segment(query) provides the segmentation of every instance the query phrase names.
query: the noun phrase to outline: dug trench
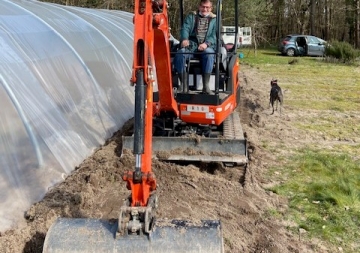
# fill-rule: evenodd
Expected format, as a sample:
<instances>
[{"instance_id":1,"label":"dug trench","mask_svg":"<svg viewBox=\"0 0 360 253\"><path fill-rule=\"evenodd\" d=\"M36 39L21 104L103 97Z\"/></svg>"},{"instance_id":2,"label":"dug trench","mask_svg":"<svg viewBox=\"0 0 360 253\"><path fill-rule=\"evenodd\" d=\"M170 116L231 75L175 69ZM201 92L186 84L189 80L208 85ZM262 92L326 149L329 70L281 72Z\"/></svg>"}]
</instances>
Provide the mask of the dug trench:
<instances>
[{"instance_id":1,"label":"dug trench","mask_svg":"<svg viewBox=\"0 0 360 253\"><path fill-rule=\"evenodd\" d=\"M247 167L224 167L217 163L203 164L199 163L187 164L166 163L154 159L152 168L156 176L158 185L159 207L155 216L161 218L194 220L207 219L220 219L222 223L225 251L229 253L272 252L315 252L318 247L315 243L300 239L298 234L289 231L285 222L271 216L268 211L276 209L280 213L287 211L287 200L267 190L263 185L267 182L263 175L269 167L277 164L276 159L262 147L259 135L271 141L277 141L277 137L286 127L288 131L293 131L287 123L288 117L269 116L268 103L268 82L271 78L258 73L249 67L245 67L241 72L242 92L241 104L236 111L240 114L243 128L249 143L249 163ZM46 234L52 223L59 217L89 217L103 219L117 219L120 207L129 193L121 177L124 171L133 169L133 158L130 154L120 157L122 135L129 130L129 123L110 138L89 157L82 162L63 182L51 188L42 200L32 205L25 215L25 224L0 234L0 252L41 253ZM267 124L282 125L277 133L266 133L263 127Z\"/></svg>"}]
</instances>

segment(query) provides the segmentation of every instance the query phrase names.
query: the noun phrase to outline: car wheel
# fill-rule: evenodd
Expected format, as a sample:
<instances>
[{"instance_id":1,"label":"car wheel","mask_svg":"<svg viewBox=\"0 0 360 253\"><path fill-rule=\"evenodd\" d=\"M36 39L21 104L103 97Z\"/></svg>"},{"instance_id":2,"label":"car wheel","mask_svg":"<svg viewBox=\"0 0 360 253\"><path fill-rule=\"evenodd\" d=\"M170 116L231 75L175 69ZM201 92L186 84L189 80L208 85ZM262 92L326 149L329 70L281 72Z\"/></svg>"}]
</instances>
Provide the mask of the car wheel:
<instances>
[{"instance_id":1,"label":"car wheel","mask_svg":"<svg viewBox=\"0 0 360 253\"><path fill-rule=\"evenodd\" d=\"M287 48L286 55L289 56L294 56L295 54L295 50L293 48L289 48L288 50Z\"/></svg>"}]
</instances>

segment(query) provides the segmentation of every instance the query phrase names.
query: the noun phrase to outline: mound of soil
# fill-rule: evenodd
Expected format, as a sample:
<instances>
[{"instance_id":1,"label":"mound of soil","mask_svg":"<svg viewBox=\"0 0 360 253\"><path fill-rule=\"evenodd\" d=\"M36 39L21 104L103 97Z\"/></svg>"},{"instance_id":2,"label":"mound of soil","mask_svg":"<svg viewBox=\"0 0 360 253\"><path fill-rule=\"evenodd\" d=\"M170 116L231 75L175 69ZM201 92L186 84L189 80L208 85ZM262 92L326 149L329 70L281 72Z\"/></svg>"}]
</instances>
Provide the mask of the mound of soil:
<instances>
[{"instance_id":1,"label":"mound of soil","mask_svg":"<svg viewBox=\"0 0 360 253\"><path fill-rule=\"evenodd\" d=\"M269 100L270 78L247 66L243 66L240 73L242 85L242 102L237 111L240 115L243 129L249 142L249 155L250 161L247 167L225 167L216 163L205 164L197 163L184 165L154 161L153 168L158 184L159 207L156 216L160 218L207 219L218 219L222 221L226 253L273 252L329 252L326 248L319 243L310 242L286 229L288 224L269 215L269 210L287 211L287 200L264 189L264 185L273 183L265 181L263 175L269 167L278 165L276 158L262 147L263 142L272 143L281 141L289 150L296 145L293 139L303 139L303 133L291 127L291 120L286 107L282 116L277 113L270 115ZM133 170L133 157L125 155L120 159L121 135L128 130L129 125L125 125L123 129L118 132L92 155L82 162L65 181L49 190L43 200L33 205L25 215L26 225L0 234L0 252L41 252L47 230L57 217L89 217L107 219L118 218L120 206L129 194L121 177L124 170Z\"/></svg>"}]
</instances>

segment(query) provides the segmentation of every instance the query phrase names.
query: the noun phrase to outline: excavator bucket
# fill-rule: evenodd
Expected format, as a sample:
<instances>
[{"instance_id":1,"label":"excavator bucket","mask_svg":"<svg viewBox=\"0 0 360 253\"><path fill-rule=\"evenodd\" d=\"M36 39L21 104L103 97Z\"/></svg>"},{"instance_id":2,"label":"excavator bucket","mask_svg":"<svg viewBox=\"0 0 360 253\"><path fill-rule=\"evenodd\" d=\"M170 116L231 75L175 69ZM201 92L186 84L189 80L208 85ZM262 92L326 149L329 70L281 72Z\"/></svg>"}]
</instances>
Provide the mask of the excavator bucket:
<instances>
[{"instance_id":1,"label":"excavator bucket","mask_svg":"<svg viewBox=\"0 0 360 253\"><path fill-rule=\"evenodd\" d=\"M196 161L205 162L219 162L242 165L247 163L247 144L246 139L209 138L203 138L198 136L196 137L153 137L153 145L152 149L154 158L161 160L172 161L185 161L192 162ZM123 136L123 153L130 152L133 148L133 136Z\"/></svg>"},{"instance_id":2,"label":"excavator bucket","mask_svg":"<svg viewBox=\"0 0 360 253\"><path fill-rule=\"evenodd\" d=\"M80 219L60 218L50 228L46 236L43 251L43 253L66 253L77 252L92 253L107 252L118 253L122 252L131 253L181 253L223 253L224 251L220 221L200 221L195 223L179 220L165 221L156 221L154 227L149 235L141 234L136 234L120 235L117 233L118 223L115 219L114 222L95 219Z\"/></svg>"}]
</instances>

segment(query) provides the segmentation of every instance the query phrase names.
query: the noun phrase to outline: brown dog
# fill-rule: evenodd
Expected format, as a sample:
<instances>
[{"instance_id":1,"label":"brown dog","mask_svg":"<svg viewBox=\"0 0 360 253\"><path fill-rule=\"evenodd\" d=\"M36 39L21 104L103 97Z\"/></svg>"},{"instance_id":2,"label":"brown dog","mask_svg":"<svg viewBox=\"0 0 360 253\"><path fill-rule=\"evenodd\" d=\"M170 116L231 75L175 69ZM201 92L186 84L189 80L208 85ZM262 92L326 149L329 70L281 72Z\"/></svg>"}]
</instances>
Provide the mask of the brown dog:
<instances>
[{"instance_id":1,"label":"brown dog","mask_svg":"<svg viewBox=\"0 0 360 253\"><path fill-rule=\"evenodd\" d=\"M278 84L276 78L274 81L274 79L269 83L271 84L270 97L270 105L271 105L273 110L271 114L274 114L274 109L275 111L274 104L276 101L276 111L279 103L280 103L280 116L281 114L281 110L283 102L283 94L281 89L279 85Z\"/></svg>"}]
</instances>

